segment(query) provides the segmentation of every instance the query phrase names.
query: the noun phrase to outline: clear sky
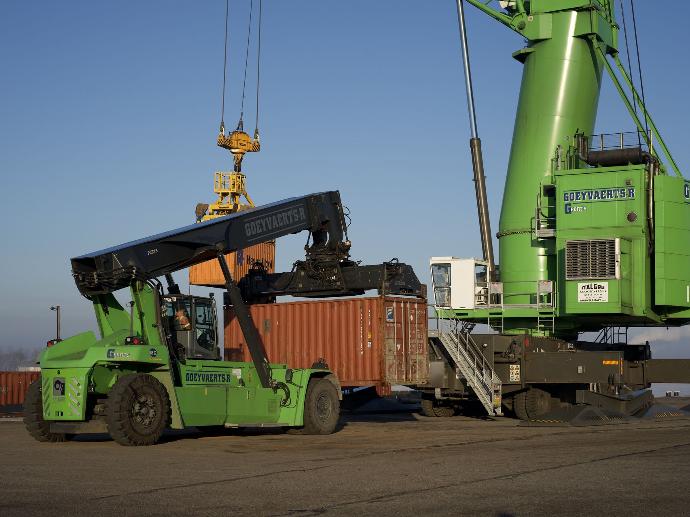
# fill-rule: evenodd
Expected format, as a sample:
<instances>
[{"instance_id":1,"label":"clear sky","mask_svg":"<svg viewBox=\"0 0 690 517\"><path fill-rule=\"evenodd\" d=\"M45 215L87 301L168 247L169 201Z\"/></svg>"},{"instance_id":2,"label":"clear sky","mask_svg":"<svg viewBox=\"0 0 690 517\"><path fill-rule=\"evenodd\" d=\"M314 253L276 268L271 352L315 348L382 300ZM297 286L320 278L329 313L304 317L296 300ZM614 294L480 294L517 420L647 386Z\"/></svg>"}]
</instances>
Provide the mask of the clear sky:
<instances>
[{"instance_id":1,"label":"clear sky","mask_svg":"<svg viewBox=\"0 0 690 517\"><path fill-rule=\"evenodd\" d=\"M0 212L2 216L0 348L42 345L54 333L50 304L62 304L66 335L95 327L90 305L77 294L70 274L69 257L193 222L195 203L212 201L213 171L231 169L231 156L214 145L219 123L225 1L63 2L5 0L0 7L0 175ZM469 137L454 0L378 0L341 2L264 0L261 118L262 152L244 159L249 191L258 204L310 192L338 188L352 213L353 256L371 264L395 257L412 264L425 281L431 255L477 256L481 255L468 148ZM492 219L497 224L522 67L510 55L523 44L515 34L468 6L467 17ZM636 2L647 102L682 169L690 167L688 74L687 24L684 16L673 16L678 2ZM229 73L226 126L237 123L249 0L231 0ZM612 132L633 128L615 91L607 81L601 98L597 131ZM286 269L302 255L304 236L279 241L277 267ZM690 355L683 332L664 337L669 341L655 350L656 356ZM254 131L254 69L249 73L245 128Z\"/></svg>"}]
</instances>

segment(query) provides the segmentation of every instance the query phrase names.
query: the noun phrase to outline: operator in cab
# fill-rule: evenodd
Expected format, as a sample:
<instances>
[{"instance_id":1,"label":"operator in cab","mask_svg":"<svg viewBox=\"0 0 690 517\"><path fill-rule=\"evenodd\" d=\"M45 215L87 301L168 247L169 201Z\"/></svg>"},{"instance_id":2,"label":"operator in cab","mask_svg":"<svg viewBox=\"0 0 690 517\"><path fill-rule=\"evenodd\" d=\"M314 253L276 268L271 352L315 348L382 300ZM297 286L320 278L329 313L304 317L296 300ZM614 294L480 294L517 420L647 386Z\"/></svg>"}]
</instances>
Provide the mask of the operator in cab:
<instances>
[{"instance_id":1,"label":"operator in cab","mask_svg":"<svg viewBox=\"0 0 690 517\"><path fill-rule=\"evenodd\" d=\"M188 316L186 312L183 308L178 308L175 313L175 324L177 329L182 330L191 330L192 326Z\"/></svg>"}]
</instances>

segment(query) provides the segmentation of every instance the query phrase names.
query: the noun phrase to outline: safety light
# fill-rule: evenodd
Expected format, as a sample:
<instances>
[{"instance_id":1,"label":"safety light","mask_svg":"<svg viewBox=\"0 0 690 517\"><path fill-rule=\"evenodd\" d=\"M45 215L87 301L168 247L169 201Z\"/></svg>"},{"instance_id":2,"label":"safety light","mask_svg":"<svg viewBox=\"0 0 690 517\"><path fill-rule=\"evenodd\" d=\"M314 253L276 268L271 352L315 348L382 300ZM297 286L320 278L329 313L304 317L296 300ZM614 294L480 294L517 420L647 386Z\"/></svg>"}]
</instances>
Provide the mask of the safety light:
<instances>
[{"instance_id":1,"label":"safety light","mask_svg":"<svg viewBox=\"0 0 690 517\"><path fill-rule=\"evenodd\" d=\"M54 339L47 341L47 347L51 347L55 345L61 341L63 341L60 339Z\"/></svg>"},{"instance_id":2,"label":"safety light","mask_svg":"<svg viewBox=\"0 0 690 517\"><path fill-rule=\"evenodd\" d=\"M128 345L141 345L143 344L143 340L141 338L134 336L130 336L125 339L125 344Z\"/></svg>"}]
</instances>

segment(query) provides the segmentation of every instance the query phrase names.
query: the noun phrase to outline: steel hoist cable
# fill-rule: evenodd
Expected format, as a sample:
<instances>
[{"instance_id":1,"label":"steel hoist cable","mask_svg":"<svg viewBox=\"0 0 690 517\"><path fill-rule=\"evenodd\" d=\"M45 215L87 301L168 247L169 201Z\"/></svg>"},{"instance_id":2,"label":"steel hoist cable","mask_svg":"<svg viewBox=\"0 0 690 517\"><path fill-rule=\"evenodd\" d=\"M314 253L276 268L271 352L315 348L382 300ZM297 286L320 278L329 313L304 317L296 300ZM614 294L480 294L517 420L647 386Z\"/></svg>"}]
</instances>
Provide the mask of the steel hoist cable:
<instances>
[{"instance_id":1,"label":"steel hoist cable","mask_svg":"<svg viewBox=\"0 0 690 517\"><path fill-rule=\"evenodd\" d=\"M262 0L259 0L258 34L257 41L257 68L256 97L255 126L254 139L258 138L259 134L259 118L260 84L260 79L261 47L262 23Z\"/></svg>"},{"instance_id":2,"label":"steel hoist cable","mask_svg":"<svg viewBox=\"0 0 690 517\"><path fill-rule=\"evenodd\" d=\"M642 70L639 47L637 27L636 21L635 4L634 0L630 0L631 9L632 15L634 36L635 42L637 62L638 71L641 93L641 98L645 113L645 131L648 136L649 134L648 119L646 114L647 110L646 104Z\"/></svg>"},{"instance_id":3,"label":"steel hoist cable","mask_svg":"<svg viewBox=\"0 0 690 517\"><path fill-rule=\"evenodd\" d=\"M252 20L254 0L250 1L249 17L247 35L247 41L246 46L244 70L243 77L243 82L241 102L241 111L240 116L237 127L237 130L242 131L243 129L243 123L244 107L246 88L246 83L248 67L248 61L250 49L251 36L252 28Z\"/></svg>"},{"instance_id":4,"label":"steel hoist cable","mask_svg":"<svg viewBox=\"0 0 690 517\"><path fill-rule=\"evenodd\" d=\"M227 69L228 57L227 59L228 39L228 30L229 8L229 0L226 0L225 25L224 55L223 78L222 94L221 109L221 117L220 128L219 132L223 135L225 130L224 121L225 96L226 90Z\"/></svg>"},{"instance_id":5,"label":"steel hoist cable","mask_svg":"<svg viewBox=\"0 0 690 517\"><path fill-rule=\"evenodd\" d=\"M628 73L632 81L633 75L631 59L628 35L626 18L625 11L625 7L623 3L623 0L619 0L624 36L625 45L628 68ZM637 105L637 98L633 94L633 108L636 116L638 112ZM641 137L639 131L637 131L638 143L641 147Z\"/></svg>"},{"instance_id":6,"label":"steel hoist cable","mask_svg":"<svg viewBox=\"0 0 690 517\"><path fill-rule=\"evenodd\" d=\"M253 24L254 0L250 1L244 66L240 115L236 130L243 131L244 127L244 112L250 49L251 51L251 40ZM257 77L256 82L256 106L254 140L258 138L259 130L260 98L261 51L263 1L259 0L258 11L257 59L256 70ZM225 21L224 56L222 92L221 99L221 112L220 133L225 134L224 116L225 114L225 100L227 88L228 51L229 43L229 0L226 0Z\"/></svg>"}]
</instances>

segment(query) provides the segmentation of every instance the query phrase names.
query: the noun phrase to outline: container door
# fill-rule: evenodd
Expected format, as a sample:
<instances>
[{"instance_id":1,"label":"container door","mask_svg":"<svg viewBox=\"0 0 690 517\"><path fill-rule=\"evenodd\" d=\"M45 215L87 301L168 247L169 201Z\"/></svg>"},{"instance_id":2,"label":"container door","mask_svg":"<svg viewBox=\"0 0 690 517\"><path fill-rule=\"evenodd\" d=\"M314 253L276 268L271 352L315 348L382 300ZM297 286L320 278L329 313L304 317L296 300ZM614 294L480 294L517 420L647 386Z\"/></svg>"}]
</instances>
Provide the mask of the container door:
<instances>
[{"instance_id":1,"label":"container door","mask_svg":"<svg viewBox=\"0 0 690 517\"><path fill-rule=\"evenodd\" d=\"M404 381L405 373L404 349L405 345L403 322L404 321L402 304L399 300L384 299L383 321L384 335L384 379L387 383L394 384L398 384Z\"/></svg>"},{"instance_id":2,"label":"container door","mask_svg":"<svg viewBox=\"0 0 690 517\"><path fill-rule=\"evenodd\" d=\"M384 361L385 381L391 384L414 384L425 382L428 375L426 335L427 331L426 307L424 303L413 299L386 299L384 303Z\"/></svg>"}]
</instances>

